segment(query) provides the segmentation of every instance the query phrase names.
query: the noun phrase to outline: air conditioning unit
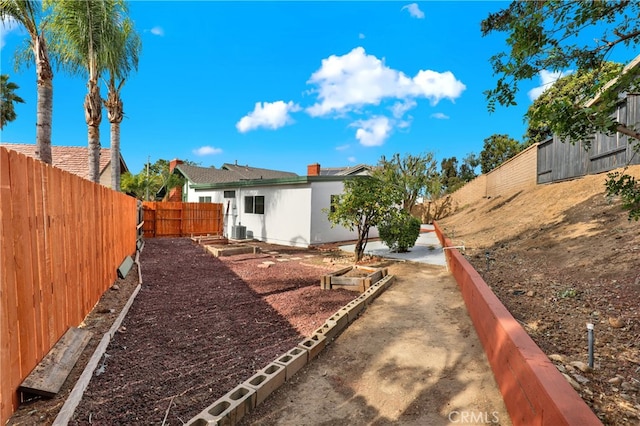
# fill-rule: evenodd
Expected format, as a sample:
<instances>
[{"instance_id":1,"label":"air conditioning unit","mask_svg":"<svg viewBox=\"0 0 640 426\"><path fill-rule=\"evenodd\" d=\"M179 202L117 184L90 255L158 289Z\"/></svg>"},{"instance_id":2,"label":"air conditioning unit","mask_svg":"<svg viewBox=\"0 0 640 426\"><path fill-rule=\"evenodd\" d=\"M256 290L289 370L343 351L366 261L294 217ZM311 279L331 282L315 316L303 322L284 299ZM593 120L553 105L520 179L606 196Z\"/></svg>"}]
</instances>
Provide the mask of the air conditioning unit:
<instances>
[{"instance_id":1,"label":"air conditioning unit","mask_svg":"<svg viewBox=\"0 0 640 426\"><path fill-rule=\"evenodd\" d=\"M231 238L237 240L242 240L246 239L246 226L239 225L237 226L232 226Z\"/></svg>"}]
</instances>

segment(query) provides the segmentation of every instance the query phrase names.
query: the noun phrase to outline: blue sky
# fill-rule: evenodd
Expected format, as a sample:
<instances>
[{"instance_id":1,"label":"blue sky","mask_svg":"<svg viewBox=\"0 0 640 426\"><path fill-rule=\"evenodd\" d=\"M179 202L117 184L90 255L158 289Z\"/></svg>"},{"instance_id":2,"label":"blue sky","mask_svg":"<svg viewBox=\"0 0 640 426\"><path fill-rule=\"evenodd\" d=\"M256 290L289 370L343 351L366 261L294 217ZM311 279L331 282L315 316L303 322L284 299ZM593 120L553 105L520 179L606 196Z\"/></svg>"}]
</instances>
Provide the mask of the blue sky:
<instances>
[{"instance_id":1,"label":"blue sky","mask_svg":"<svg viewBox=\"0 0 640 426\"><path fill-rule=\"evenodd\" d=\"M455 155L460 161L469 153L480 153L484 139L499 132L521 141L526 128L522 118L532 99L528 92L540 86L548 75L522 85L517 107L498 107L494 113L488 113L484 91L493 87L495 80L488 59L505 48L504 35L481 36L480 23L490 12L506 7L508 2L289 2L131 1L130 14L143 41L139 70L129 78L122 91L126 116L121 126L121 150L131 172L140 173L148 159L189 159L205 167L234 162L306 175L306 165L318 162L325 168L377 162L384 155L433 152L438 160ZM17 92L27 103L17 105L18 119L4 127L1 137L2 142L35 143L35 71L33 66L14 71L13 52L26 36L20 29L5 26L2 30L1 68L20 88ZM52 137L53 145L85 146L88 138L82 105L86 89L85 78L57 72L54 77L54 111ZM100 142L105 148L110 145L108 120L104 111Z\"/></svg>"}]
</instances>

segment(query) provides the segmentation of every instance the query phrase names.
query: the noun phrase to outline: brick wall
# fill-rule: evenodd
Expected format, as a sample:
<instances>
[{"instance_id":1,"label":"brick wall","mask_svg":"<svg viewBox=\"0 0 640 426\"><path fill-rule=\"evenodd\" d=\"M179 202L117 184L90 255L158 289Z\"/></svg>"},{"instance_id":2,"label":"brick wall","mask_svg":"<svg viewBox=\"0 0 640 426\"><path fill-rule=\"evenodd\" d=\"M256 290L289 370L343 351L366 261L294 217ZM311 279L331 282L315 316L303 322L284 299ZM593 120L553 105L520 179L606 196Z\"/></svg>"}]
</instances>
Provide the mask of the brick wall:
<instances>
[{"instance_id":1,"label":"brick wall","mask_svg":"<svg viewBox=\"0 0 640 426\"><path fill-rule=\"evenodd\" d=\"M528 148L509 160L487 174L487 182L486 195L492 197L535 186L537 179L537 144Z\"/></svg>"},{"instance_id":2,"label":"brick wall","mask_svg":"<svg viewBox=\"0 0 640 426\"><path fill-rule=\"evenodd\" d=\"M481 175L457 191L452 194L456 207L461 207L474 202L486 196L494 197L518 190L535 186L537 178L537 144L531 146L493 170L486 174Z\"/></svg>"},{"instance_id":3,"label":"brick wall","mask_svg":"<svg viewBox=\"0 0 640 426\"><path fill-rule=\"evenodd\" d=\"M455 209L472 203L486 196L487 180L487 174L482 174L466 184L461 188L452 194Z\"/></svg>"}]
</instances>

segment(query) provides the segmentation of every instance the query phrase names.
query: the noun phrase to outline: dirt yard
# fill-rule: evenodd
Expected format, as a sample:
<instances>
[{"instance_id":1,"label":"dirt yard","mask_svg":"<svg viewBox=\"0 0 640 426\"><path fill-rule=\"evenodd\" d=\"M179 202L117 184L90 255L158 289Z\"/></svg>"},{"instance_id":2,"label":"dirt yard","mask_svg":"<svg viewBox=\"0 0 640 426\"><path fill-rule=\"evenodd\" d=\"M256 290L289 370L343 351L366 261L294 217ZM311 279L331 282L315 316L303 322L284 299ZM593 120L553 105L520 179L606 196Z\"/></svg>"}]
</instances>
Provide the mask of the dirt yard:
<instances>
[{"instance_id":1,"label":"dirt yard","mask_svg":"<svg viewBox=\"0 0 640 426\"><path fill-rule=\"evenodd\" d=\"M321 252L262 245L266 251L277 250L278 254L242 255L216 258L192 241L184 239L148 239L141 256L143 285L120 330L111 342L70 424L112 425L117 424L162 424L168 411L164 425L181 425L225 393L310 335L330 316L359 294L346 290L322 291L319 278L326 273L344 267L342 256L336 259L337 264L325 261L334 257ZM137 284L137 276L134 271L124 280L118 280L116 290L109 290L84 323L96 334L58 396L52 399L34 399L25 403L11 419L10 424L39 425L52 423L103 334L108 330ZM265 261L273 263L265 268Z\"/></svg>"},{"instance_id":2,"label":"dirt yard","mask_svg":"<svg viewBox=\"0 0 640 426\"><path fill-rule=\"evenodd\" d=\"M320 252L283 251L284 256L299 257L300 268L292 268L293 262L280 262L272 255L254 260L252 255L216 259L188 240L149 240L142 255L144 284L138 298L153 302L142 307L135 303L111 346L76 413L72 424L157 424L180 425L252 373L309 334L330 315L355 296L351 292L320 292L319 278L323 271L338 269L346 264L332 265L303 256ZM606 425L638 425L640 413L640 222L628 222L626 213L603 196L603 174L551 185L546 185L465 206L455 215L439 222L453 240L466 246L466 255L511 312L563 372L569 377L580 394ZM36 399L24 403L8 424L40 425L52 422L103 333L107 331L138 282L133 272L126 279L117 281L118 289L109 290L84 323L95 335L59 396L50 400ZM595 370L587 371L587 323L595 324ZM154 265L163 265L176 256L184 256L180 269L153 273ZM171 327L153 327L163 317L170 318ZM258 267L265 260L275 261L269 268ZM184 347L177 344L178 337L189 343ZM633 168L633 173L640 177L640 167Z\"/></svg>"},{"instance_id":3,"label":"dirt yard","mask_svg":"<svg viewBox=\"0 0 640 426\"><path fill-rule=\"evenodd\" d=\"M531 190L488 199L466 207L439 223L450 237L466 247L466 256L510 311L547 355L551 356L558 368L569 376L578 392L606 425L639 425L640 414L640 222L630 222L615 200L606 200L603 183L607 175L596 175L561 183L539 186ZM581 372L588 360L587 322L595 325L595 370ZM640 165L632 169L633 174L640 177Z\"/></svg>"}]
</instances>

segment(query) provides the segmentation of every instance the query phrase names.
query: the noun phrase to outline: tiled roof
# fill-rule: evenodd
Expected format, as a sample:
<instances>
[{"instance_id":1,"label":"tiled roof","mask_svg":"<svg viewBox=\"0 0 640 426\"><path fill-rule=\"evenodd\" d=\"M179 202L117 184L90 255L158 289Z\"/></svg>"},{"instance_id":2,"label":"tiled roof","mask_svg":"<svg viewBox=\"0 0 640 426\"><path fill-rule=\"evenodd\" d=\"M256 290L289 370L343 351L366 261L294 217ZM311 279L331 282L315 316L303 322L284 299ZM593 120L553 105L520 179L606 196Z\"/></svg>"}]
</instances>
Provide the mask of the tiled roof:
<instances>
[{"instance_id":1,"label":"tiled roof","mask_svg":"<svg viewBox=\"0 0 640 426\"><path fill-rule=\"evenodd\" d=\"M59 168L89 180L88 147L72 146L52 146L52 165ZM35 152L36 148L36 144L20 144L6 143L2 142L0 145L8 149L16 151L34 158L36 158ZM100 159L100 174L103 173L110 163L111 157L111 152L109 148L101 148ZM122 159L121 160L124 166L122 172L126 171L126 165Z\"/></svg>"},{"instance_id":2,"label":"tiled roof","mask_svg":"<svg viewBox=\"0 0 640 426\"><path fill-rule=\"evenodd\" d=\"M230 164L225 164L219 169L211 167L207 168L183 164L179 164L175 167L194 184L204 184L227 183L247 180L274 179L298 176L294 173Z\"/></svg>"}]
</instances>

